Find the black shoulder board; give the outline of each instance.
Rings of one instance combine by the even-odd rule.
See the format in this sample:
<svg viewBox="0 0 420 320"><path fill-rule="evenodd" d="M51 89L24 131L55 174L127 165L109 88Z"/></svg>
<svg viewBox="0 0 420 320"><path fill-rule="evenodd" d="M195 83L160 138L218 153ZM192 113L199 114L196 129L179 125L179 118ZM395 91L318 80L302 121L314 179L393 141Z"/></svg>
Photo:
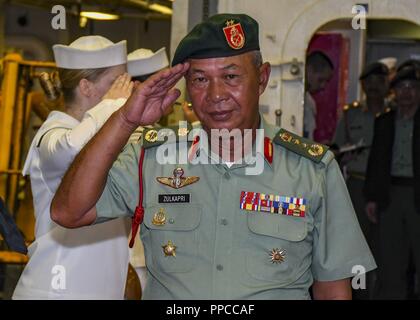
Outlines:
<svg viewBox="0 0 420 320"><path fill-rule="evenodd" d="M295 153L307 158L317 163L321 162L323 157L329 148L328 146L321 144L294 134L284 129L280 129L280 130L276 135L273 142L280 145Z"/></svg>
<svg viewBox="0 0 420 320"><path fill-rule="evenodd" d="M168 135L172 133L176 135L176 142L178 142L180 137L186 137L192 128L190 124L188 124L187 127L170 126L166 127L161 127L145 128L142 134L142 144L143 148L149 148L160 145L164 143L168 140Z"/></svg>

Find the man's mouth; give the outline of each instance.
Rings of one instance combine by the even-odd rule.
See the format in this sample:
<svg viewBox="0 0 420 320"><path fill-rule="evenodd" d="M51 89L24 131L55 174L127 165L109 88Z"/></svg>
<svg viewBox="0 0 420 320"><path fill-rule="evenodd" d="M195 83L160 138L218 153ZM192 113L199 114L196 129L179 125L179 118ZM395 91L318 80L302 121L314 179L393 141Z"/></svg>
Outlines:
<svg viewBox="0 0 420 320"><path fill-rule="evenodd" d="M224 111L220 111L210 112L209 114L211 118L215 121L225 121L229 120L232 116L232 110L228 110Z"/></svg>

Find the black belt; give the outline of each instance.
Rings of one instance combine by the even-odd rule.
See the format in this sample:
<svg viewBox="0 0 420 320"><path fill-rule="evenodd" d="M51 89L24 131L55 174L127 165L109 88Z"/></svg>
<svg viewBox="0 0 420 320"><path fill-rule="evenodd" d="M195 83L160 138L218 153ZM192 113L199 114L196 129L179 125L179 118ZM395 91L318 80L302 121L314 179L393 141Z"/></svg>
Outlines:
<svg viewBox="0 0 420 320"><path fill-rule="evenodd" d="M393 177L395 176L391 177L391 183L392 185L405 186L414 186L414 178L410 177Z"/></svg>

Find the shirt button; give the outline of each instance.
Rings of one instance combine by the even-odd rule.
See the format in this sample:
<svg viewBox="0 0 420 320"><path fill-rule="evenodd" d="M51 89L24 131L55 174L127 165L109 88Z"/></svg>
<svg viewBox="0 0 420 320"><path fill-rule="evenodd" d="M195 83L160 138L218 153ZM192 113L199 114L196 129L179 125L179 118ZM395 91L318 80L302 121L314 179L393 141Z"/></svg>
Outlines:
<svg viewBox="0 0 420 320"><path fill-rule="evenodd" d="M218 271L222 271L223 270L223 266L219 264L216 266L216 267Z"/></svg>
<svg viewBox="0 0 420 320"><path fill-rule="evenodd" d="M220 222L220 224L226 226L228 223L227 219L221 219Z"/></svg>
<svg viewBox="0 0 420 320"><path fill-rule="evenodd" d="M170 218L168 222L170 223L168 224L174 224L174 222L175 222L173 218Z"/></svg>

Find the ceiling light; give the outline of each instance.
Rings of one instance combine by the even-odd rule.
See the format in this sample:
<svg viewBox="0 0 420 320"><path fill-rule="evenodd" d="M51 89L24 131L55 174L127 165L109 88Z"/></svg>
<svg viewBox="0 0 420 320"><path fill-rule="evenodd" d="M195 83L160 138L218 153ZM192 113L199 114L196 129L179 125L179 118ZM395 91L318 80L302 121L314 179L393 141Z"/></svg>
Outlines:
<svg viewBox="0 0 420 320"><path fill-rule="evenodd" d="M113 14L104 12L94 11L81 11L80 14L81 17L84 17L89 19L100 20L117 20L121 17L117 14Z"/></svg>
<svg viewBox="0 0 420 320"><path fill-rule="evenodd" d="M163 14L173 15L172 14L173 12L171 8L162 5L156 4L151 4L150 6L149 4L149 9L155 11L159 12Z"/></svg>

